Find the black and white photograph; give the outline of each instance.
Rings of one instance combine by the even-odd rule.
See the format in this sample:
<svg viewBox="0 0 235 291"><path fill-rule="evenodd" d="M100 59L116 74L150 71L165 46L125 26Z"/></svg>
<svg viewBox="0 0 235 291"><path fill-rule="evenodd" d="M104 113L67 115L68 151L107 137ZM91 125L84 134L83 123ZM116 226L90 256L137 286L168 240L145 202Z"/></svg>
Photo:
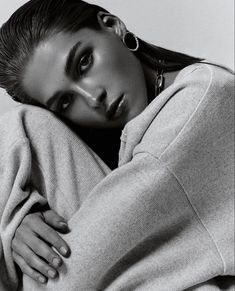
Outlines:
<svg viewBox="0 0 235 291"><path fill-rule="evenodd" d="M235 250L234 141L234 0L0 0L0 291L235 291Z"/></svg>

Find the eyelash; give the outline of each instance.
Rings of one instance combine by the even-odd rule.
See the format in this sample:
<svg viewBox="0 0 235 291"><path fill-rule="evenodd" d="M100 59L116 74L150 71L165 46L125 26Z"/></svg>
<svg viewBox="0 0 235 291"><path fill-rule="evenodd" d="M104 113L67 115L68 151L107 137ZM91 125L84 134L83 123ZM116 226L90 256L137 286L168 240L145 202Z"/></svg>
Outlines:
<svg viewBox="0 0 235 291"><path fill-rule="evenodd" d="M57 107L57 111L62 112L66 112L70 107L73 101L74 96L72 95L74 94L67 94L63 96L62 96L59 101ZM68 103L70 104L65 108L63 108L63 104L65 104ZM63 101L68 101L66 102Z"/></svg>
<svg viewBox="0 0 235 291"><path fill-rule="evenodd" d="M93 63L93 56L91 51L89 50L88 52L84 53L82 57L80 59L78 65L78 74L79 76L83 76L86 73ZM88 64L86 64L84 69L82 69L82 64L83 66L82 62L84 61L88 61Z"/></svg>
<svg viewBox="0 0 235 291"><path fill-rule="evenodd" d="M93 56L91 51L87 51L89 52L84 53L80 59L78 63L78 72L79 76L81 76L85 74L91 66L93 63ZM60 112L66 112L69 108L70 107L73 100L73 94L67 94L63 96L62 96L59 101L57 106L57 110ZM82 63L85 59L86 62L88 59L88 63L89 64L85 65L85 69L81 70L82 64ZM63 104L67 104L65 103L69 103L68 107L66 107L65 110L62 106ZM64 102L64 101L68 101L68 102ZM69 98L69 101L68 100Z"/></svg>

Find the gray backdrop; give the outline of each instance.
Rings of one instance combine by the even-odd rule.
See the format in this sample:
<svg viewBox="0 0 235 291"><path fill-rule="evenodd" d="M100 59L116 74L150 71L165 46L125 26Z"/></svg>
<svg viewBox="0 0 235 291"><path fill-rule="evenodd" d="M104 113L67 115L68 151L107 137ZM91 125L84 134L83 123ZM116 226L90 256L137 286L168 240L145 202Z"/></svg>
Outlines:
<svg viewBox="0 0 235 291"><path fill-rule="evenodd" d="M234 68L234 0L135 0L95 0L93 1L87 1L103 6L114 14L118 15L126 24L128 28L139 36L146 40L167 48L180 51L194 55L208 58L214 60L230 67ZM10 15L17 8L27 1L23 0L1 0L0 5L0 25L7 20ZM10 99L4 91L0 89L0 116L16 104Z"/></svg>

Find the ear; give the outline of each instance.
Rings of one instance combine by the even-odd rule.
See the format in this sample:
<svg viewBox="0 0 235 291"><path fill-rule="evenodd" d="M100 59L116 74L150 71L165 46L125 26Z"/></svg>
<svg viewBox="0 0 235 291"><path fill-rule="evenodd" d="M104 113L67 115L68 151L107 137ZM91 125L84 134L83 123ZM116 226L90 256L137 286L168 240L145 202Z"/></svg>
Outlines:
<svg viewBox="0 0 235 291"><path fill-rule="evenodd" d="M125 24L117 17L116 16L106 12L100 11L97 15L98 21L102 29L103 29L106 31L113 33L122 38L123 38L127 31Z"/></svg>

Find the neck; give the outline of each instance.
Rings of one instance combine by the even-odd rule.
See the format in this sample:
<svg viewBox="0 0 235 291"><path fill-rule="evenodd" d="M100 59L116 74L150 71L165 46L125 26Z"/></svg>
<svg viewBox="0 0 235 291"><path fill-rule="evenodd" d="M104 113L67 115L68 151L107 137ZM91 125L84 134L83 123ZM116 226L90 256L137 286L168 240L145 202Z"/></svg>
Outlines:
<svg viewBox="0 0 235 291"><path fill-rule="evenodd" d="M143 65L143 68L147 86L147 92L150 100L152 100L156 97L155 94L155 89L156 75L156 71L149 67L145 65ZM177 71L167 72L166 72L162 75L164 75L164 81L165 79L163 91L164 90L168 87L173 84L174 81L180 70L175 70Z"/></svg>

